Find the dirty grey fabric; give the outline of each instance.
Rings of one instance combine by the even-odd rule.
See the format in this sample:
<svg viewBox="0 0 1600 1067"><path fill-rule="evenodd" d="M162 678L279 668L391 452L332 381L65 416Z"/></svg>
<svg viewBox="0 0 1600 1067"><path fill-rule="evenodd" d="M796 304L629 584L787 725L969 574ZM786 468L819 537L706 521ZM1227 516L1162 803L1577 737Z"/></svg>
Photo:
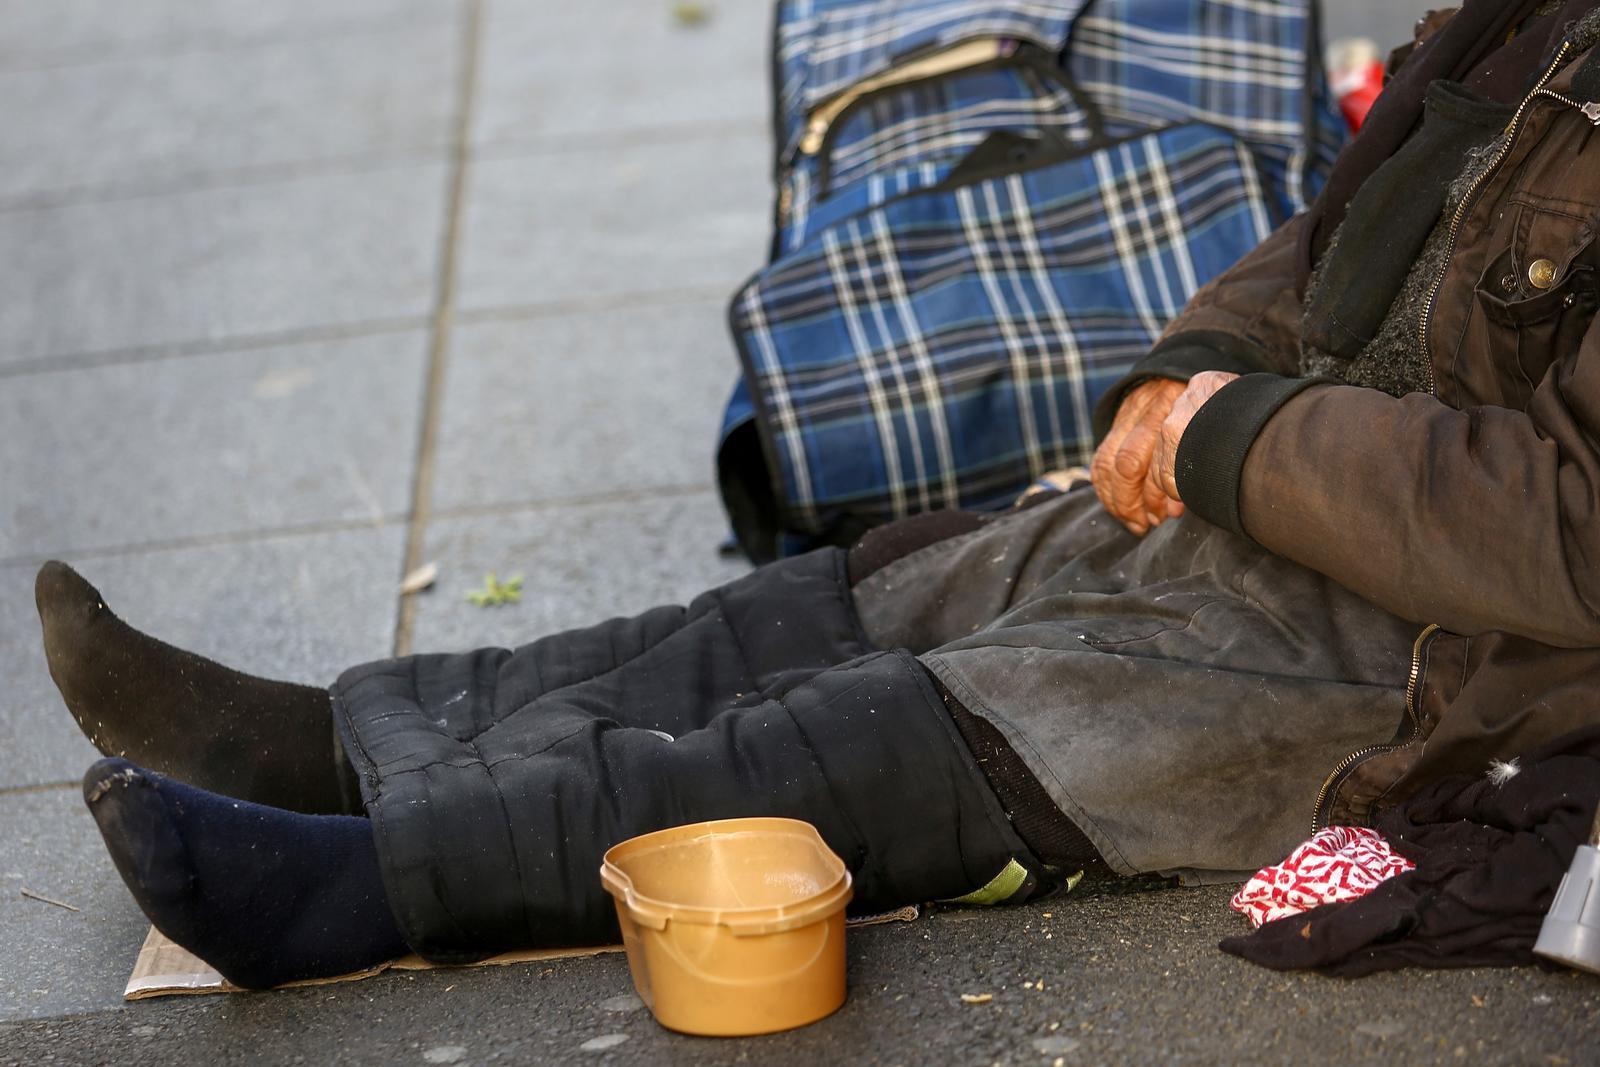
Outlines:
<svg viewBox="0 0 1600 1067"><path fill-rule="evenodd" d="M1078 490L1030 510L1003 516L973 533L935 544L886 567L854 587L857 611L874 644L912 649L962 704L998 727L1067 816L1087 834L1108 864L1121 873L1176 870L1249 872L1280 859L1308 833L1319 788L1339 760L1355 749L1393 740L1405 719L1404 692L1417 625L1390 615L1321 576L1268 553L1246 540L1190 517L1162 525L1141 541L1103 512L1091 490Z"/></svg>

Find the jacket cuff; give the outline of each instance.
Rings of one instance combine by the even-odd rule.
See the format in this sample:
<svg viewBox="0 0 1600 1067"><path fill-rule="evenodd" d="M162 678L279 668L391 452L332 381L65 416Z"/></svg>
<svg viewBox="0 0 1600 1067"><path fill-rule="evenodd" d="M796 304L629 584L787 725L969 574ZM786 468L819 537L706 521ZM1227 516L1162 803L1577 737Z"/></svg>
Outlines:
<svg viewBox="0 0 1600 1067"><path fill-rule="evenodd" d="M1186 382L1201 371L1218 370L1243 375L1262 371L1265 365L1255 346L1234 334L1210 330L1187 330L1164 339L1128 370L1097 403L1093 415L1094 436L1097 444L1108 434L1123 399L1129 391L1148 380L1162 378Z"/></svg>
<svg viewBox="0 0 1600 1067"><path fill-rule="evenodd" d="M1202 405L1190 421L1178 446L1175 474L1179 494L1186 508L1210 523L1246 537L1240 514L1239 491L1245 460L1262 427L1284 403L1310 386L1328 383L1326 378L1289 378L1267 373L1250 373L1227 384Z"/></svg>

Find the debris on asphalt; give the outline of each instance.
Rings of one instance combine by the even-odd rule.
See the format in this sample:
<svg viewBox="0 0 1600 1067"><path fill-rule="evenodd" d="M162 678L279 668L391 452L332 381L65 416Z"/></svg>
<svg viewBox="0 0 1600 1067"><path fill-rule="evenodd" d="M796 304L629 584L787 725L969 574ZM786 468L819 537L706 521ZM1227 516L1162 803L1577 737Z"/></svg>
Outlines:
<svg viewBox="0 0 1600 1067"><path fill-rule="evenodd" d="M404 578L399 589L404 596L417 593L427 589L434 585L440 572L437 562L428 562L408 573Z"/></svg>
<svg viewBox="0 0 1600 1067"><path fill-rule="evenodd" d="M487 607L520 602L524 578L520 574L501 582L495 572L490 572L485 576L483 588L468 593L467 599L476 606Z"/></svg>
<svg viewBox="0 0 1600 1067"><path fill-rule="evenodd" d="M972 993L964 993L959 996L962 1003L970 1005L979 1005L989 1003L994 999L993 994L989 993L974 994Z"/></svg>
<svg viewBox="0 0 1600 1067"><path fill-rule="evenodd" d="M581 1051L605 1051L622 1044L629 1040L629 1034L614 1033L599 1036L582 1043L579 1047Z"/></svg>
<svg viewBox="0 0 1600 1067"><path fill-rule="evenodd" d="M598 1006L601 1010L609 1012L630 1012L643 1009L645 1006L642 1000L634 993L628 993L608 998L600 1002Z"/></svg>
<svg viewBox="0 0 1600 1067"><path fill-rule="evenodd" d="M680 0L672 6L672 15L675 22L681 27L700 27L709 22L712 15L712 9L709 5L692 0Z"/></svg>
<svg viewBox="0 0 1600 1067"><path fill-rule="evenodd" d="M38 901L73 912L81 912L80 908L70 904L35 892L23 886L20 891L22 897Z"/></svg>
<svg viewBox="0 0 1600 1067"><path fill-rule="evenodd" d="M1041 1037L1033 1040L1032 1044L1036 1051L1043 1055L1050 1056L1062 1056L1070 1054L1078 1050L1082 1043L1076 1039L1065 1037Z"/></svg>

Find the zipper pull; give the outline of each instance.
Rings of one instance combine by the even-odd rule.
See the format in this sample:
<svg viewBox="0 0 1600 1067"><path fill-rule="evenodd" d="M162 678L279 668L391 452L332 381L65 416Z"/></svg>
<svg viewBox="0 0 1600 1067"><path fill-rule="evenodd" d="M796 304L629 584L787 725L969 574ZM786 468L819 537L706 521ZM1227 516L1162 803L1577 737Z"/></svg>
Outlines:
<svg viewBox="0 0 1600 1067"><path fill-rule="evenodd" d="M1591 123L1596 126L1600 126L1600 102L1589 102L1581 106L1580 110Z"/></svg>
<svg viewBox="0 0 1600 1067"><path fill-rule="evenodd" d="M806 131L799 144L799 148L802 153L808 155L814 155L819 151L826 136L830 123L829 117L822 115L814 115L808 122Z"/></svg>

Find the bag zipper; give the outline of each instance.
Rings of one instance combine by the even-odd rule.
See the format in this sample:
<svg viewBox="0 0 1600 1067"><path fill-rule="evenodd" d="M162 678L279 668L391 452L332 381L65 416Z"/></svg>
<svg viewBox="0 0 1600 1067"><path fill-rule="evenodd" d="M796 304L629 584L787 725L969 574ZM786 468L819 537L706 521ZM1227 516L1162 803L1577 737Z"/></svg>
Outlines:
<svg viewBox="0 0 1600 1067"><path fill-rule="evenodd" d="M1561 67L1572 45L1569 40L1561 45L1555 58L1533 89L1524 99L1505 128L1502 144L1489 166L1482 170L1465 193L1452 216L1449 228L1446 253L1443 262L1430 287L1419 317L1417 335L1420 352L1428 353L1427 337L1433 306L1447 274L1450 261L1453 257L1462 224L1483 185L1510 153L1523 118L1535 97L1547 95L1571 104L1588 116L1591 112L1584 107L1544 89ZM1428 392L1432 394L1437 387L1431 357L1425 361L1427 368Z"/></svg>
<svg viewBox="0 0 1600 1067"><path fill-rule="evenodd" d="M1414 642L1411 664L1405 692L1405 707L1411 728L1409 735L1403 741L1365 747L1349 754L1340 761L1326 779L1319 791L1314 808L1311 826L1312 837L1325 827L1325 810L1338 786L1357 765L1375 755L1396 750L1412 743L1422 731L1416 707L1416 700L1419 688L1423 653L1430 638L1440 630L1439 624L1430 624L1423 629Z"/></svg>
<svg viewBox="0 0 1600 1067"><path fill-rule="evenodd" d="M1061 69L1045 61L1030 48L1023 46L992 60L903 81L882 88L900 90L937 81L957 74L975 74L998 69L1026 69L1045 82L1053 82L1071 98L1074 105L1083 116L1090 135L1089 144L1104 141L1103 128L1096 114L1079 96L1079 92ZM850 113L869 104L881 93L880 89L856 97L833 118L815 154L818 161L812 200L824 200L833 190L833 143Z"/></svg>
<svg viewBox="0 0 1600 1067"><path fill-rule="evenodd" d="M948 73L1003 57L1010 43L1006 38L979 38L954 45L928 56L886 69L878 74L855 83L813 109L808 116L806 130L797 146L803 154L814 155L822 146L828 131L837 117L859 97L883 88Z"/></svg>

